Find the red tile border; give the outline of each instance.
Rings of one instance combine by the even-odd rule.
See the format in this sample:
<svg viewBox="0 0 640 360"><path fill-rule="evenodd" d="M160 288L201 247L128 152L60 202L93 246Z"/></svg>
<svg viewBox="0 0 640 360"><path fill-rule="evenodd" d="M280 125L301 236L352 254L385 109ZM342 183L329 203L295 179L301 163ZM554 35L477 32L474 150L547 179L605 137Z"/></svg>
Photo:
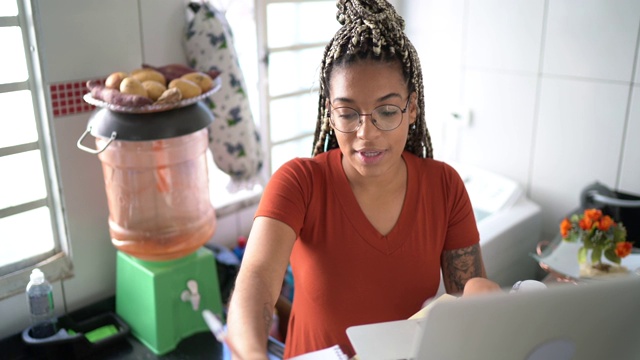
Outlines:
<svg viewBox="0 0 640 360"><path fill-rule="evenodd" d="M88 92L86 85L87 80L50 84L50 93L52 104L53 116L57 117L93 111L96 107L87 103L83 99L84 94ZM103 84L105 79L98 79L99 83Z"/></svg>

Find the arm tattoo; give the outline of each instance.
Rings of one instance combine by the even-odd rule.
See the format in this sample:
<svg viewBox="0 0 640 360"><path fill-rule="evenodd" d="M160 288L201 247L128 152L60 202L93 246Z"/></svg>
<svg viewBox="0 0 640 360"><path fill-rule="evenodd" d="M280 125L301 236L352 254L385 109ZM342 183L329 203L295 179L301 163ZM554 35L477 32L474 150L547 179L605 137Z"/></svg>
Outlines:
<svg viewBox="0 0 640 360"><path fill-rule="evenodd" d="M462 292L465 284L470 278L477 277L486 277L482 261L479 244L464 248L448 251L444 251L441 258L443 277L445 288L448 293L455 293Z"/></svg>

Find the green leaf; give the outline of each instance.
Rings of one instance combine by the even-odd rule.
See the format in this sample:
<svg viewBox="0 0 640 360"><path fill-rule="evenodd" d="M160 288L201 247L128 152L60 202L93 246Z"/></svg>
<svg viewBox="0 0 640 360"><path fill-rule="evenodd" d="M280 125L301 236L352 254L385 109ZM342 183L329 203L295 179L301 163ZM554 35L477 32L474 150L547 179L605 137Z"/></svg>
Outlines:
<svg viewBox="0 0 640 360"><path fill-rule="evenodd" d="M594 248L594 244L591 237L587 234L584 234L582 237L583 243L586 249L592 249Z"/></svg>
<svg viewBox="0 0 640 360"><path fill-rule="evenodd" d="M619 265L621 263L621 259L615 254L615 250L613 249L607 249L604 253L605 257L610 261L615 263Z"/></svg>
<svg viewBox="0 0 640 360"><path fill-rule="evenodd" d="M588 249L583 246L578 250L578 262L580 263L582 263L586 262L587 255L588 251Z"/></svg>
<svg viewBox="0 0 640 360"><path fill-rule="evenodd" d="M591 259L592 265L601 261L602 253L602 248L598 247L592 248Z"/></svg>
<svg viewBox="0 0 640 360"><path fill-rule="evenodd" d="M567 235L567 237L563 239L564 241L571 242L576 242L578 239L577 233L571 232Z"/></svg>
<svg viewBox="0 0 640 360"><path fill-rule="evenodd" d="M614 228L613 234L614 236L614 242L621 242L626 241L626 234L627 236L626 229L622 223L618 223Z"/></svg>

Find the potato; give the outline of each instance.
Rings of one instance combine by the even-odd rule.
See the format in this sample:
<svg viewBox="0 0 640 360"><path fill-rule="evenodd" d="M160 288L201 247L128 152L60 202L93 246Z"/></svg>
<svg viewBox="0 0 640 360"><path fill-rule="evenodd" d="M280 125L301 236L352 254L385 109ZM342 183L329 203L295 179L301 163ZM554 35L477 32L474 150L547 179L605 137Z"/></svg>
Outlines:
<svg viewBox="0 0 640 360"><path fill-rule="evenodd" d="M141 82L150 81L156 81L166 86L166 80L165 76L161 73L155 70L151 69L143 69L131 74L130 76L136 79Z"/></svg>
<svg viewBox="0 0 640 360"><path fill-rule="evenodd" d="M191 81L182 78L178 78L171 81L168 87L169 89L173 88L177 88L181 91L183 100L201 95L202 89L195 83Z"/></svg>
<svg viewBox="0 0 640 360"><path fill-rule="evenodd" d="M128 73L119 71L113 73L109 75L105 81L105 87L111 89L119 89L120 84L124 78L128 77Z"/></svg>
<svg viewBox="0 0 640 360"><path fill-rule="evenodd" d="M143 88L144 87L147 92L149 98L155 101L160 97L165 90L167 90L165 85L157 81L152 80L148 80L143 82L142 83Z"/></svg>
<svg viewBox="0 0 640 360"><path fill-rule="evenodd" d="M182 95L179 89L180 88L170 88L163 92L163 93L157 100L154 104L164 104L175 103L179 102L182 98Z"/></svg>
<svg viewBox="0 0 640 360"><path fill-rule="evenodd" d="M213 82L212 78L208 75L204 73L200 72L192 72L194 73L189 73L182 76L181 78L191 81L197 84L201 89L203 93L209 90L213 87Z"/></svg>
<svg viewBox="0 0 640 360"><path fill-rule="evenodd" d="M128 78L123 79L120 85L119 89L121 93L126 94L130 94L142 96L149 97L146 90L140 81L136 79L131 77L126 77Z"/></svg>

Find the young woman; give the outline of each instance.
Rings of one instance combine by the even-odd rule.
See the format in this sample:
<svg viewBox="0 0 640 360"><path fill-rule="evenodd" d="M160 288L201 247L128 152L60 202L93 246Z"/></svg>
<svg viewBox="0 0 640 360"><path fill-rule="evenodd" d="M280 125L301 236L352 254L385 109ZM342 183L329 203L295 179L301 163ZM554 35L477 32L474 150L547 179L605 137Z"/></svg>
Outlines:
<svg viewBox="0 0 640 360"><path fill-rule="evenodd" d="M480 252L478 231L472 208L462 180L450 166L432 159L431 141L425 124L422 76L416 51L403 32L404 22L385 0L339 0L337 17L342 26L325 49L321 70L318 119L312 158L291 160L280 168L269 181L258 208L229 309L228 323L230 338L242 359L261 359L266 357L267 336L287 265L291 263L296 284L285 349L286 358L338 344L350 356L355 355L345 331L351 325L405 319L419 310L424 302L438 291L441 270L447 292L453 294L497 290L497 285L487 280Z"/></svg>

